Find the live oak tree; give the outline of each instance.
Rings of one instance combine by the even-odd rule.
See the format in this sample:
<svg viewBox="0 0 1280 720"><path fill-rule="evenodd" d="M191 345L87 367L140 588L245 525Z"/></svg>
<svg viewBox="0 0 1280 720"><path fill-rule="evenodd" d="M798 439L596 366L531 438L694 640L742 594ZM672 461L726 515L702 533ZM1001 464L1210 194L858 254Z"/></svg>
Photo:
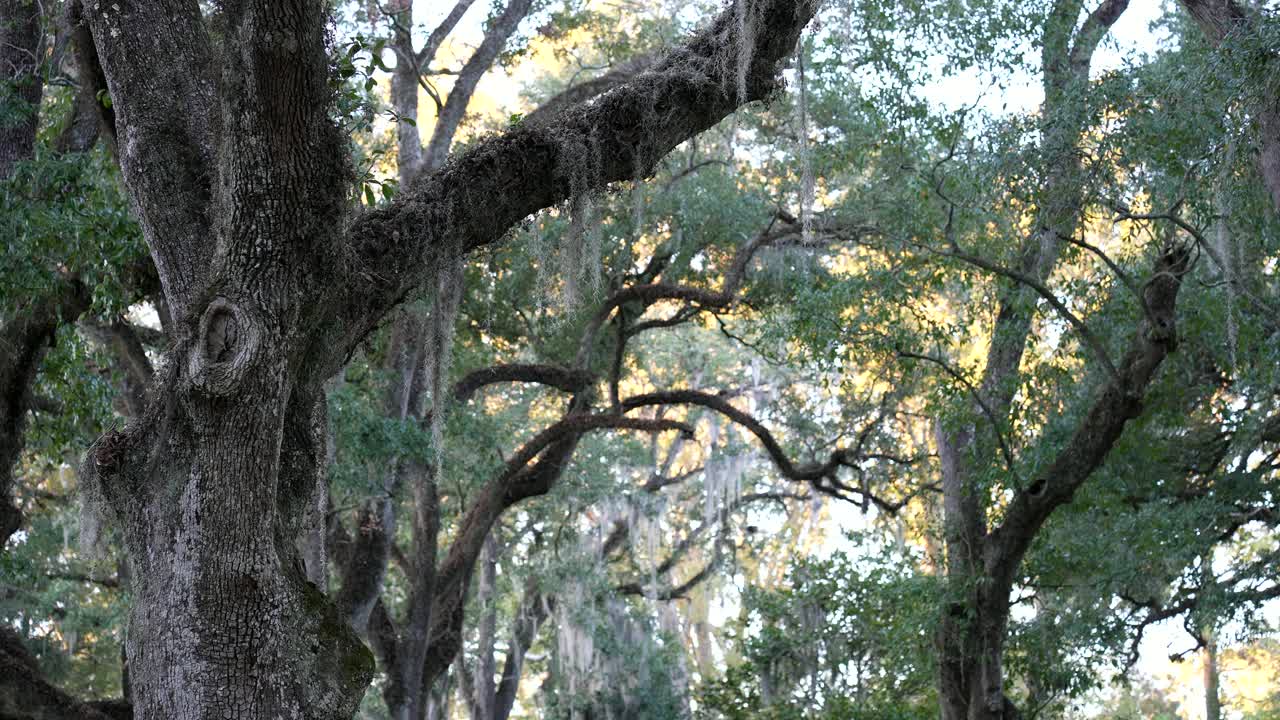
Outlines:
<svg viewBox="0 0 1280 720"><path fill-rule="evenodd" d="M396 56L391 79L400 190L394 201L351 208L347 152L329 97L352 70L346 44L326 48L320 8L294 15L236 3L201 18L194 6L97 8L89 19L112 86L85 107L119 110L120 160L165 287L159 295L146 271L120 302L151 296L171 339L151 397L122 387L128 426L105 434L89 455L83 479L145 567L121 566L118 580L137 590L129 669L139 713L236 713L218 703L264 703L246 714L342 712L358 701L369 669L360 634L378 659L383 700L396 716L419 716L459 686L474 717L507 717L527 661L549 674L545 695L557 710L605 708L611 700L573 681L573 661L530 659L542 628L582 641L560 602L576 593L605 608L620 595L677 595L723 562L727 523L707 522L684 532L712 540L686 576L622 562L640 525L602 520L591 562L615 568L588 593L540 563L605 505L599 496L556 496L531 520L524 499L578 482L573 463L626 458L621 447L593 445L603 430L687 431L731 424L762 447L793 500L825 492L922 531L923 565L947 590L912 602L935 602L934 657L908 669L915 711L937 699L950 718L1039 712L1081 651L1122 654L1156 620L1185 616L1197 632L1273 593L1267 553L1214 576L1197 570L1197 558L1274 519L1265 490L1274 470L1269 361L1275 329L1266 282L1249 262L1273 253L1250 183L1255 141L1267 156L1266 87L1248 70L1268 54L1265 18L1235 5L1187 3L1220 58L1209 81L1177 75L1204 67L1194 48L1128 74L1091 72L1091 55L1126 4L930 5L924 14L856 2L800 56L794 105L747 124L745 178L787 197L777 215L745 201L739 213L758 217L723 230L696 213L654 219L687 235L685 243L617 255L547 334L525 326L535 265L569 253L603 214L631 211L595 193L606 181L654 173L661 154L764 88L803 22L790 4L738 5L673 56L644 50L444 163L479 75L509 48L530 3L499 6L477 51L456 71L432 60L468 5L464 0L416 47L411 3L397 2L367 14ZM752 311L778 301L754 331L784 347L795 338L816 347L817 372L841 388L806 405L796 431L778 435L776 397L761 422L726 370L711 379L682 367L635 390L642 338L709 317L741 344L723 313L748 295ZM895 99L876 84L920 60L893 42L941 26L964 63L991 62L1002 35L1040 38L1045 103L1039 115L975 125ZM321 475L349 470L353 399L386 427L413 427L406 442L369 459L370 487L361 493ZM134 388L148 382L147 335L110 315L83 332L114 351ZM831 251L817 266L757 296L754 266L777 243ZM528 254L463 265L466 250L492 247L530 212L562 202L559 217L511 235L502 251L543 236ZM481 457L491 447L464 439L500 405L536 395L535 411L501 420L501 462ZM697 204L715 189L675 184L723 160L692 150L662 178ZM824 596L894 597L900 586L796 580ZM32 354L5 416L19 422L46 402L31 391ZM23 341L38 352L74 314L32 304L45 327ZM442 117L425 141L411 122L421 87ZM847 645L875 647L880 619L855 614ZM775 706L803 669L761 672ZM697 469L640 480L633 494L682 485ZM516 328L467 333L490 303ZM813 630L803 612L766 607L777 626ZM543 583L505 584L523 551ZM53 287L98 287L97 277L55 272ZM552 281L586 280L592 271L571 257ZM461 327L457 373L446 373L451 326ZM622 638L635 629L611 608L599 618ZM942 319L919 311L918 294L951 307ZM927 611L892 626L917 640ZM717 672L698 635L700 680ZM1010 606L1033 601L1034 621L1015 621ZM816 185L825 188L823 215L806 213ZM718 284L689 271L690 256L722 278ZM752 36L764 51L742 52L733 34ZM811 691L805 711L840 705ZM1097 240L1098 226L1123 228L1121 239ZM824 628L832 663L845 646ZM936 672L934 692L920 691L921 671ZM558 251L545 246L548 227L563 235ZM328 455L325 424L333 425L336 465ZM520 345L536 347L536 363L517 358ZM435 83L459 72L447 96ZM882 76L856 77L869 61ZM501 675L497 651L510 631ZM1265 463L1241 462L1261 448Z"/></svg>
<svg viewBox="0 0 1280 720"><path fill-rule="evenodd" d="M496 242L530 213L609 182L646 174L664 153L750 100L766 98L814 6L806 2L751 3L729 10L644 72L589 104L571 106L542 125L512 128L416 180L388 208L356 213L347 200L346 146L331 117L332 84L324 3L224 3L207 19L195 2L94 4L83 8L112 101L121 169L172 318L170 341L144 412L128 425L103 436L86 455L84 477L119 524L132 566L133 618L128 643L134 712L138 717L349 717L371 676L371 658L331 603L305 576L297 543L307 528L324 464L324 384L403 297L475 248ZM519 497L517 485L496 490L492 507L460 532L456 560L437 582L465 584L504 496ZM739 42L742 14L752 19L750 41Z"/></svg>
<svg viewBox="0 0 1280 720"><path fill-rule="evenodd" d="M1272 462L1244 463L1257 447L1270 459L1270 418L1268 352L1254 358L1260 374L1174 389L1185 371L1182 359L1167 371L1179 326L1196 328L1188 353L1202 366L1219 336L1205 331L1205 311L1224 300L1195 295L1189 309L1177 302L1196 253L1211 259L1194 270L1251 286L1259 265L1235 267L1185 214L1207 212L1212 181L1168 158L1166 147L1140 139L1144 133L1185 123L1205 133L1177 146L1201 163L1213 157L1225 178L1266 170L1267 149L1276 141L1265 120L1275 97L1273 84L1255 78L1240 95L1210 93L1212 84L1255 75L1224 61L1203 88L1204 115L1190 118L1174 94L1188 84L1160 86L1150 104L1114 101L1130 92L1121 73L1091 74L1091 57L1128 3L1052 3L949 16L944 2L924 29L875 5L850 12L852 29L843 42L877 49L875 29L886 28L886 56L875 68L891 78L911 64L911 41L937 31L965 49L999 42L980 33L985 17L1037 38L1044 102L1034 117L993 123L976 110L938 119L917 111L910 98L892 107L904 117L846 119L825 111L816 123L831 145L831 164L847 163L856 179L846 204L874 208L882 240L868 243L846 287L845 331L828 329L831 295L817 292L793 324L820 359L872 364L906 362L928 366L947 390L931 411L939 463L941 532L932 560L945 571L947 591L940 599L936 637L940 705L945 718L1019 717L1011 687L1026 682L1029 713L1041 706L1038 670L1020 646L1016 677L1005 667L1012 609L1020 592L1033 589L1046 628L1056 621L1052 593L1023 564L1036 545L1048 555L1036 568L1053 565L1052 519L1092 492L1090 483L1120 481L1111 463L1143 476L1130 459L1143 441L1157 448L1179 443L1187 424L1165 419L1163 405L1176 396L1181 407L1213 412L1215 394L1228 387L1261 413L1231 429L1208 424L1225 438L1205 464L1145 466L1156 489L1144 491L1142 502L1192 502L1226 485L1213 468L1228 457L1234 492L1220 535L1201 520L1197 532L1226 541L1241 527L1229 518L1266 518ZM1087 231L1105 221L1160 224L1139 263L1115 261ZM1233 39L1255 69L1275 62L1263 21L1234 6L1214 6L1232 18ZM1222 136L1222 117L1237 106L1246 118L1245 135L1262 159L1224 157L1206 139ZM846 76L836 62L810 70L816 98L839 96ZM1235 600L1265 599L1250 573L1221 578L1239 589ZM1268 302L1250 290L1238 297L1262 314L1244 324L1267 326ZM1074 351L1083 357L1065 385L1053 359ZM1083 260L1116 277L1114 281L1085 280L1079 269ZM1185 612L1190 605L1172 603L1166 616L1143 594L1152 621ZM1238 221L1252 228L1272 226L1273 207ZM1044 332L1055 323L1069 340L1045 341ZM1254 343L1274 343L1274 329L1259 327ZM1129 207L1138 197L1159 208L1147 214ZM1162 483L1184 488L1179 500L1171 500ZM1068 653L1047 653L1047 663L1066 664ZM867 301L899 283L910 289ZM1101 602L1120 602L1113 584ZM937 321L931 303L951 308ZM1129 124L1117 133L1109 118ZM1197 18L1209 10L1187 4Z"/></svg>

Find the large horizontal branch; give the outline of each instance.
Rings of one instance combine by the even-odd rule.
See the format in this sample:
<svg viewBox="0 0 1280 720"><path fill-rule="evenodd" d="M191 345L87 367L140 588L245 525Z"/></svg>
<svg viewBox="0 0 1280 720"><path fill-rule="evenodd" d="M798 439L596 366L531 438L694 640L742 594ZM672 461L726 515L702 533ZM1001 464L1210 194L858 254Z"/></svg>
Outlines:
<svg viewBox="0 0 1280 720"><path fill-rule="evenodd" d="M690 425L675 420L634 418L612 415L572 415L558 422L538 434L519 449L507 463L505 470L493 483L502 486L508 500L519 494L518 488L506 487L510 481L518 479L521 472L543 451L565 436L601 429L617 429L650 432L678 431L687 436L692 437L695 431Z"/></svg>
<svg viewBox="0 0 1280 720"><path fill-rule="evenodd" d="M361 215L348 231L354 261L349 286L354 305L363 315L343 344L352 348L389 309L452 256L496 242L527 216L574 196L597 190L614 181L647 176L657 161L682 142L719 122L742 104L768 97L777 86L780 63L791 53L805 24L816 13L817 0L742 0L758 28L752 45L739 48L737 11L729 7L706 28L632 80L589 102L572 106L547 123L534 126L521 123L455 157L440 170L422 179L388 207ZM744 95L739 93L735 76L740 52L749 54Z"/></svg>
<svg viewBox="0 0 1280 720"><path fill-rule="evenodd" d="M582 391L593 379L589 373L548 364L500 364L474 371L464 376L454 387L454 400L464 403L471 399L478 390L492 384L510 382L535 383L572 393Z"/></svg>

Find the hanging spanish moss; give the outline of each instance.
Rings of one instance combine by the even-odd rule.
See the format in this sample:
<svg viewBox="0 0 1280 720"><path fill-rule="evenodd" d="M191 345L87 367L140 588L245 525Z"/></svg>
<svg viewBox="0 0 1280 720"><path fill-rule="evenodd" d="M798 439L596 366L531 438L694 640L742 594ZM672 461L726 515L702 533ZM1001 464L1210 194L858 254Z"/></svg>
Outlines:
<svg viewBox="0 0 1280 720"><path fill-rule="evenodd" d="M570 193L568 204L569 226L561 243L559 255L563 305L567 308L577 307L581 299L581 283L584 277L588 280L592 292L597 292L601 284L602 225L594 189L601 184L603 160L598 141L593 138L584 140L568 139L562 141L557 173L568 182Z"/></svg>
<svg viewBox="0 0 1280 720"><path fill-rule="evenodd" d="M656 515L652 517L644 513L638 513L634 525L634 533L640 542L632 544L643 549L643 561L649 571L649 581L648 592L650 597L657 597L659 590L659 566L662 561L660 557L661 543L661 528L660 517Z"/></svg>
<svg viewBox="0 0 1280 720"><path fill-rule="evenodd" d="M751 8L748 0L735 0L736 36L733 46L735 51L736 66L734 76L736 80L736 91L740 102L747 97L747 80L755 46L759 16L758 8Z"/></svg>
<svg viewBox="0 0 1280 720"><path fill-rule="evenodd" d="M717 416L712 416L709 433L708 456L704 469L704 521L709 525L721 521L741 496L742 478L748 464L747 457L742 455L723 457L717 448L720 431L720 425Z"/></svg>
<svg viewBox="0 0 1280 720"><path fill-rule="evenodd" d="M796 109L797 136L799 140L798 152L801 165L800 209L803 241L807 246L812 238L813 207L815 200L815 179L809 137L809 123L808 98L803 48L797 54L798 95Z"/></svg>
<svg viewBox="0 0 1280 720"><path fill-rule="evenodd" d="M430 394L432 409L430 426L432 442L438 466L443 457L443 425L447 408L447 385L451 368L454 332L465 280L463 259L459 254L449 261L444 263L438 268L433 283L435 292L434 305L426 329L426 346L424 354L424 373L425 385Z"/></svg>
<svg viewBox="0 0 1280 720"><path fill-rule="evenodd" d="M1215 224L1214 241L1214 248L1218 257L1219 270L1223 279L1226 292L1226 325L1228 362L1234 374L1237 365L1236 350L1238 342L1238 330L1235 310L1237 273L1236 248L1233 242L1229 226L1231 211L1230 199L1225 187L1227 183L1225 177L1219 177L1214 195L1214 206L1217 219ZM1229 151L1229 156L1234 154Z"/></svg>
<svg viewBox="0 0 1280 720"><path fill-rule="evenodd" d="M592 668L594 664L596 651L593 633L580 622L579 615L587 611L589 603L594 606L594 599L581 582L573 581L560 594L556 607L557 619L557 659L561 676L567 678L569 695L573 697L589 690L593 677Z"/></svg>

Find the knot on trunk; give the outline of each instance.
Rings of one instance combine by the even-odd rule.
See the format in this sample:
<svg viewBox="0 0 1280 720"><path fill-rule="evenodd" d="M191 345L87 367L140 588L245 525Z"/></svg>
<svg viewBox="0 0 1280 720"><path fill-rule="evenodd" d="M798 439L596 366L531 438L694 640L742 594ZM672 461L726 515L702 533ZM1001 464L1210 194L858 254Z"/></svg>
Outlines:
<svg viewBox="0 0 1280 720"><path fill-rule="evenodd" d="M198 336L190 352L188 369L191 382L196 388L210 395L226 395L239 385L252 363L260 342L259 325L244 308L224 298L217 298L209 304L200 320Z"/></svg>

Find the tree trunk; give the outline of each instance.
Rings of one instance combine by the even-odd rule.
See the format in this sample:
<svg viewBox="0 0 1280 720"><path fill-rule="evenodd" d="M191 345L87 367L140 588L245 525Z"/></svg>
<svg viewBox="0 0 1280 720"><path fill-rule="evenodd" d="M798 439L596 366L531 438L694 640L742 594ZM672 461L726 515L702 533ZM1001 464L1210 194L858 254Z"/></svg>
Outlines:
<svg viewBox="0 0 1280 720"><path fill-rule="evenodd" d="M324 384L405 296L473 250L499 241L523 218L578 191L560 171L584 146L601 148L594 185L635 177L685 139L714 125L744 102L766 98L777 86L778 69L817 6L808 0L753 0L763 21L748 71L747 96L731 93L723 59L737 51L737 26L729 10L629 85L559 118L554 130L519 127L482 143L407 190L388 206L349 216L347 139L331 120L324 2L245 0L221 2L216 48L195 0L96 3L85 12L116 111L121 168L160 278L175 335L144 416L96 441L85 459L85 484L117 518L132 565L133 616L127 644L137 718L350 718L373 674L372 657L333 604L306 577L297 542L306 534L326 461ZM485 536L508 506L549 490L579 435L571 431L478 492L432 585L423 688L446 670L460 647L463 601ZM523 6L513 0L504 19Z"/></svg>
<svg viewBox="0 0 1280 720"><path fill-rule="evenodd" d="M133 565L133 605L127 642L137 718L283 717L350 718L371 678L372 661L367 651L318 588L308 582L295 544L307 507L300 499L312 495L305 486L293 499L274 492L276 478L302 486L312 485L324 454L321 400L300 398L283 411L280 386L255 377L256 401L228 406L189 396L177 401L157 430L169 451L162 464L131 448L133 439L122 433L107 434L92 450L89 461L104 478L108 502L120 512L126 542Z"/></svg>
<svg viewBox="0 0 1280 720"><path fill-rule="evenodd" d="M1222 720L1222 708L1219 688L1220 684L1220 674L1218 662L1218 650L1216 633L1211 630L1206 630L1205 634L1203 678L1205 697L1205 720Z"/></svg>
<svg viewBox="0 0 1280 720"><path fill-rule="evenodd" d="M43 54L44 36L41 30L41 3L24 0L0 0L0 79L7 87L0 88L5 100L0 116L0 180L8 179L16 162L29 158L33 153L40 101L43 94Z"/></svg>
<svg viewBox="0 0 1280 720"><path fill-rule="evenodd" d="M955 430L937 429L936 442L942 468L943 522L948 592L936 635L939 667L939 693L943 720L1007 720L1021 716L1003 691L1003 650L1009 617L1008 600L1023 551L1017 543L1003 547L993 535L977 478L1012 459L1001 455L1001 436L1021 379L1020 365L1030 334L1039 295L1028 282L1000 278L999 302L982 379L973 393L972 423ZM1128 6L1128 0L1104 0L1079 24L1083 3L1078 0L1057 0L1043 28L1041 65L1045 98L1042 113L1042 141L1039 157L1045 177L1037 210L1035 230L1022 240L1016 271L1034 283L1045 284L1058 262L1063 242L1078 232L1083 206L1077 143L1089 120L1079 95L1087 90L1092 56L1098 44Z"/></svg>
<svg viewBox="0 0 1280 720"><path fill-rule="evenodd" d="M496 694L495 676L496 670L495 653L497 618L496 578L498 547L495 528L486 541L480 569L480 578L476 599L481 611L477 642L477 659L474 682L474 720L495 720Z"/></svg>

